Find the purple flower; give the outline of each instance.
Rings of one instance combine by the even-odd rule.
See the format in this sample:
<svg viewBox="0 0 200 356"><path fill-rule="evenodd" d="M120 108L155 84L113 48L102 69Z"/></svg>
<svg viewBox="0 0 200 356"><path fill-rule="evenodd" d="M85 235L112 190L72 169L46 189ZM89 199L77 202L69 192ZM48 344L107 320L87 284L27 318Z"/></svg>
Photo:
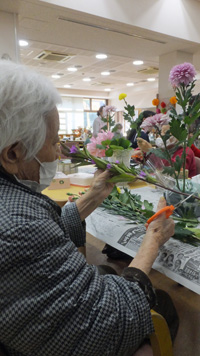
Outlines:
<svg viewBox="0 0 200 356"><path fill-rule="evenodd" d="M73 145L70 150L70 153L77 153L78 152L78 148L77 147Z"/></svg>
<svg viewBox="0 0 200 356"><path fill-rule="evenodd" d="M182 84L187 85L193 81L196 74L196 72L194 66L190 63L186 63L185 61L185 63L177 65L172 68L170 72L169 79L173 87L178 87Z"/></svg>
<svg viewBox="0 0 200 356"><path fill-rule="evenodd" d="M119 164L119 160L116 160L115 163L118 164Z"/></svg>
<svg viewBox="0 0 200 356"><path fill-rule="evenodd" d="M146 177L146 173L143 171L141 171L139 175L139 177L144 178Z"/></svg>
<svg viewBox="0 0 200 356"><path fill-rule="evenodd" d="M107 169L111 169L112 167L112 165L111 164L107 164Z"/></svg>
<svg viewBox="0 0 200 356"><path fill-rule="evenodd" d="M92 162L90 163L95 164L95 161L93 160L90 161Z"/></svg>

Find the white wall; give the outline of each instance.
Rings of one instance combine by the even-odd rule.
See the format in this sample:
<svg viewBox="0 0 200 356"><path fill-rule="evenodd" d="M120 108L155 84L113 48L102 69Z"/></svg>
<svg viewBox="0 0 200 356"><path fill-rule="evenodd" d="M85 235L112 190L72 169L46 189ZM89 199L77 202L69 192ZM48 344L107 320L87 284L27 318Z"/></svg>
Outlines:
<svg viewBox="0 0 200 356"><path fill-rule="evenodd" d="M200 2L193 0L112 0L64 0L41 0L41 1L75 10L97 16L103 17L107 19L118 21L123 23L136 26L164 34L177 37L195 42L200 43L200 23L199 19L200 13Z"/></svg>
<svg viewBox="0 0 200 356"><path fill-rule="evenodd" d="M152 107L152 101L155 97L158 92L158 90L156 83L155 86L149 86L149 88L144 91L138 90L137 92L137 88L131 88L133 89L128 88L123 91L114 91L110 94L110 98L109 100L110 104L116 106L117 110L123 111L124 105L124 100L119 101L119 94L123 93L127 94L126 100L128 104L133 105L135 105L136 110L137 109L143 109L147 108Z"/></svg>
<svg viewBox="0 0 200 356"><path fill-rule="evenodd" d="M0 11L0 58L2 58L6 59L8 58L4 58L6 54L7 55L14 61L19 61L19 57L17 39L17 16L14 14L9 13Z"/></svg>

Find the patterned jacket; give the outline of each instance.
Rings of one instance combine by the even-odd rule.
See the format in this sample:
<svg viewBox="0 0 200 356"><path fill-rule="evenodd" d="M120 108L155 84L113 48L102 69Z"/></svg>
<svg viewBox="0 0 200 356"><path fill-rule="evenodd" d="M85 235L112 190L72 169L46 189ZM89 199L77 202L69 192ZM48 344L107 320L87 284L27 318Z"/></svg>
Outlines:
<svg viewBox="0 0 200 356"><path fill-rule="evenodd" d="M127 350L136 348L144 337L153 331L149 304L145 295L139 284L129 281L122 277L110 275L100 276L96 267L88 264L83 255L79 253L76 246L84 245L85 237L85 230L81 221L75 202L65 206L61 210L59 206L46 196L35 192L11 178L1 173L0 178L0 341L6 348L9 355L24 356L32 355L37 356L85 356L124 355Z"/></svg>

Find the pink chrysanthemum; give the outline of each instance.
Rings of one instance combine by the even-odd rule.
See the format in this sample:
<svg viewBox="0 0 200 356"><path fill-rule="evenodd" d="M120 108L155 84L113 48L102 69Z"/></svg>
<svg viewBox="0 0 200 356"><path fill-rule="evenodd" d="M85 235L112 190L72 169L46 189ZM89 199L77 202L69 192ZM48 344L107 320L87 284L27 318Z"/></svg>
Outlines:
<svg viewBox="0 0 200 356"><path fill-rule="evenodd" d="M91 142L87 144L87 148L90 153L91 154L98 157L105 157L105 149L103 149L97 148L97 145L101 145L102 143L102 141L109 140L111 140L113 137L114 135L115 134L109 131L106 132L102 130L97 136L96 138L92 137L90 141L92 141Z"/></svg>
<svg viewBox="0 0 200 356"><path fill-rule="evenodd" d="M173 87L178 87L182 84L187 85L191 83L193 81L196 74L196 72L194 66L190 63L186 63L185 61L185 63L178 65L175 66L171 69L169 77L169 81L170 81Z"/></svg>
<svg viewBox="0 0 200 356"><path fill-rule="evenodd" d="M148 132L152 130L156 126L160 128L160 130L162 126L167 124L169 123L171 119L170 118L167 114L165 115L164 115L161 113L150 117L146 118L143 122L140 127L146 132Z"/></svg>

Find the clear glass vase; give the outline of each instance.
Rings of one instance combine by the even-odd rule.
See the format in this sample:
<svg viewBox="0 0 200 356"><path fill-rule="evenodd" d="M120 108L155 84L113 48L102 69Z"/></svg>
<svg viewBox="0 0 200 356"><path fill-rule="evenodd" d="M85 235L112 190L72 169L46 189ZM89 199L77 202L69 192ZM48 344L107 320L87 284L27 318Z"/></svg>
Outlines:
<svg viewBox="0 0 200 356"><path fill-rule="evenodd" d="M114 151L112 156L107 158L110 163L115 163L116 161L120 163L124 163L124 165L130 168L130 163L131 157L133 153L133 150L123 149L125 150L116 150Z"/></svg>

